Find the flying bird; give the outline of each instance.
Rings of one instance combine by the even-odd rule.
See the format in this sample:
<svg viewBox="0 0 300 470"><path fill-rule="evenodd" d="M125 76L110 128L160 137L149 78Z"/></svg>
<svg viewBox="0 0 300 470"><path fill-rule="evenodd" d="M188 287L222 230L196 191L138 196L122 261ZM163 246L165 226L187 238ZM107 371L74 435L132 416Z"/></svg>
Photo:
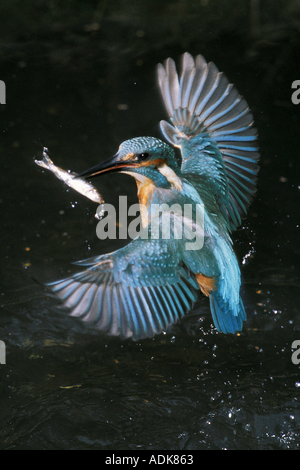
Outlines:
<svg viewBox="0 0 300 470"><path fill-rule="evenodd" d="M212 62L207 63L201 54L194 58L187 52L182 57L181 74L177 72L174 60L169 58L157 67L158 83L170 122L162 120L160 126L165 141L152 137L137 137L123 142L114 156L78 176L85 179L112 172L119 172L135 177L141 212L141 233L126 246L113 252L75 263L84 269L70 277L47 285L62 302L62 306L70 309L70 314L94 325L108 334L137 340L161 333L188 313L201 293L209 298L212 319L217 330L224 333L234 333L242 330L246 315L240 294L241 280L240 268L232 245L231 234L240 224L255 193L259 159L257 134L247 102ZM161 236L166 215L170 217L170 237ZM189 229L201 243L192 245L187 234ZM175 154L174 147L180 149L180 163ZM187 216L184 209L187 205L192 208ZM171 210L175 203L182 211ZM197 217L197 210L202 209L202 218ZM183 236L177 237L178 231L183 228ZM156 209L163 204L164 211Z"/></svg>

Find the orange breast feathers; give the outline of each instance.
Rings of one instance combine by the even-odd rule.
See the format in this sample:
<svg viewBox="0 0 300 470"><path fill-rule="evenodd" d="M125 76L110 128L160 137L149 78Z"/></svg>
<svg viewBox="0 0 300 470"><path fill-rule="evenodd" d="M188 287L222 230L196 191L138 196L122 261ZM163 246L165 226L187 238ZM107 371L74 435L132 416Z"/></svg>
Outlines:
<svg viewBox="0 0 300 470"><path fill-rule="evenodd" d="M209 297L209 296L211 292L212 291L216 290L216 279L213 277L208 277L201 273L195 275L196 279L201 290L203 294Z"/></svg>
<svg viewBox="0 0 300 470"><path fill-rule="evenodd" d="M153 193L155 189L155 185L150 178L138 176L135 176L137 182L139 203L140 203L141 209L142 224L143 228L148 224L148 208L152 201ZM165 159L158 159L142 162L140 166L156 166L157 170L165 177L172 187L176 188L177 190L182 191L182 181L170 167L166 163Z"/></svg>
<svg viewBox="0 0 300 470"><path fill-rule="evenodd" d="M137 180L138 193L139 203L147 207L150 205L152 198L153 193L155 189L155 186L151 179L145 178L145 182L142 183Z"/></svg>
<svg viewBox="0 0 300 470"><path fill-rule="evenodd" d="M137 180L136 181L138 189L138 195L140 207L142 226L144 228L148 225L149 221L148 212L148 208L151 202L153 193L155 189L155 185L154 184L150 179L146 178L145 177L145 181L142 183Z"/></svg>

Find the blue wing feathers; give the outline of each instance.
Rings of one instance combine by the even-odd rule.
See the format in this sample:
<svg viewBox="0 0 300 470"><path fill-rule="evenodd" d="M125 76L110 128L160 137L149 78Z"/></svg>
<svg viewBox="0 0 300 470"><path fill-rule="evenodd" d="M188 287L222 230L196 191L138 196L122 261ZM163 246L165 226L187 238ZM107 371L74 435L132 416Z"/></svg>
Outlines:
<svg viewBox="0 0 300 470"><path fill-rule="evenodd" d="M196 300L199 288L194 277L176 263L174 255L170 250L163 250L165 254L163 262L159 262L156 258L151 245L152 241L140 239L115 252L108 256L93 258L94 265L68 279L49 284L50 289L63 301L63 306L71 309L71 315L80 317L84 321L93 322L97 328L111 335L118 335L124 338L130 337L135 340L141 338L150 337L175 323L192 308L193 304ZM152 258L152 266L150 262L150 257L140 258L137 267L133 264L137 251L148 245ZM91 260L85 260L82 265L91 265ZM129 245L136 244L135 250ZM169 241L161 240L162 244ZM128 263L123 263L126 257Z"/></svg>
<svg viewBox="0 0 300 470"><path fill-rule="evenodd" d="M108 334L136 340L153 336L175 323L190 311L199 294L199 286L195 276L199 273L215 279L216 287L210 294L210 304L213 321L219 332L232 333L241 330L247 315L240 297L240 272L236 258L233 252L229 232L240 224L242 215L246 212L255 192L259 157L256 130L253 126L253 117L246 102L213 63L207 64L202 56L193 57L186 53L183 57L182 71L179 78L173 59L167 59L165 66L158 65L158 81L171 123L161 120L161 128L164 135L171 144L181 148L183 180L197 196L191 199L205 201L205 239L203 248L195 252L183 249L184 240L171 240L135 239L127 246L115 252L74 263L88 268L64 280L49 284L49 288L61 299L63 306L71 309L71 314L93 324Z"/></svg>
<svg viewBox="0 0 300 470"><path fill-rule="evenodd" d="M151 240L135 240L122 249L114 253L93 259L94 265L85 271L76 274L71 278L54 283L50 286L57 296L63 300L64 306L72 309L71 315L79 317L85 321L93 322L97 328L111 335L118 335L124 338L130 337L134 340L153 336L175 323L191 309L198 296L199 286L190 269L196 274L200 270L210 273L218 279L218 289L210 297L212 315L217 329L226 333L233 333L240 330L245 316L240 304L239 290L240 286L240 272L229 239L221 237L212 246L206 245L193 256L187 250L181 255L185 265L180 264L179 248L174 251L167 247L169 240L161 240L159 253L153 248ZM144 257L139 257L136 267L133 263L137 253L144 253ZM84 265L91 265L91 261L85 260ZM159 254L163 252L163 262ZM212 225L209 231L215 230Z"/></svg>
<svg viewBox="0 0 300 470"><path fill-rule="evenodd" d="M173 311L172 306L170 302L168 292L165 286L161 286L159 290L159 295L161 296L163 303L164 307L163 310L165 317L165 325L172 324L176 323L180 317L179 318L177 310Z"/></svg>
<svg viewBox="0 0 300 470"><path fill-rule="evenodd" d="M187 178L190 174L197 175L197 162L205 160L207 155L214 155L216 168L227 183L227 194L222 185L218 186L217 179L210 189L216 193L220 206L220 210L228 220L231 229L236 229L241 222L241 215L245 214L255 192L256 175L258 171L257 162L259 158L256 130L253 126L253 117L245 100L240 96L235 88L217 68L213 63L207 64L202 56L197 56L195 60L190 54L184 53L182 63L182 72L179 80L174 61L168 58L165 68L161 63L158 69L158 80L167 111L173 126L165 121L161 121L161 130L167 140L182 150L182 172ZM240 204L241 199L236 197L234 190L237 183L235 175L240 174L245 178L244 168L248 169L248 181L252 186L240 184L240 189L250 194L244 204ZM212 145L213 152L203 145L201 150L192 145L195 138L198 144L201 140ZM207 171L207 184L211 184L214 171L209 164ZM196 187L201 196L201 183L203 179L203 171L201 171L201 179ZM217 166L219 159L223 160L224 170ZM231 169L234 162L238 162L236 173ZM167 105L168 96L173 96L172 105ZM176 92L179 96L177 100L173 99ZM173 83L176 83L176 88L172 90Z"/></svg>
<svg viewBox="0 0 300 470"><path fill-rule="evenodd" d="M173 307L174 313L175 311L178 317L179 318L183 317L185 313L185 311L179 298L174 286L172 285L170 285L167 287L170 295L170 302Z"/></svg>

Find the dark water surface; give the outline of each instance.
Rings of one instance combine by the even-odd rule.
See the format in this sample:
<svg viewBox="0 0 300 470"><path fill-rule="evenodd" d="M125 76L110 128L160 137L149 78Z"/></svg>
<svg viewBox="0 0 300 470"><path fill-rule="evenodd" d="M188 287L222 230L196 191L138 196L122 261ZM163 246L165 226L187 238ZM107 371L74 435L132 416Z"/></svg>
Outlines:
<svg viewBox="0 0 300 470"><path fill-rule="evenodd" d="M0 339L6 343L7 365L0 365L0 449L166 449L298 449L300 441L300 369L291 359L293 341L300 340L299 281L299 203L300 189L299 140L300 108L291 103L291 82L300 78L298 35L282 59L287 42L283 40L248 51L239 40L228 35L210 42L137 49L120 50L110 42L101 50L93 40L70 50L62 40L42 45L21 43L6 51L0 63L0 79L6 82L8 103L0 107L1 209L1 234ZM262 159L257 196L243 225L234 235L236 251L242 267L244 301L249 318L241 335L225 336L212 329L207 299L201 299L192 314L165 334L136 343L107 337L65 314L39 283L54 280L75 271L70 262L116 249L125 242L115 240L99 241L96 236L95 204L68 189L49 172L43 173L32 160L41 157L43 146L47 146L55 164L79 172L114 154L122 140L141 135L159 136L158 121L165 118L155 81L155 64L169 56L177 58L187 49L193 54L200 53L217 64L237 86L252 108L260 135ZM107 202L117 204L119 195L128 195L130 203L137 202L135 183L126 175L112 175L95 182Z"/></svg>

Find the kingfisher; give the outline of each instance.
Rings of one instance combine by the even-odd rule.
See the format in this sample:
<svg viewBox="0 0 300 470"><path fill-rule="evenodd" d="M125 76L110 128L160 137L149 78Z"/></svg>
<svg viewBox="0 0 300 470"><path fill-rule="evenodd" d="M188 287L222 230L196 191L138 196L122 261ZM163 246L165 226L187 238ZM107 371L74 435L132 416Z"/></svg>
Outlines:
<svg viewBox="0 0 300 470"><path fill-rule="evenodd" d="M242 330L246 315L241 295L241 274L230 234L240 225L255 194L259 157L257 131L253 124L253 117L245 100L213 62L207 63L201 54L194 58L188 52L182 56L181 74L177 72L174 60L169 58L157 68L158 83L170 122L162 120L160 126L165 141L152 137L137 137L123 142L113 157L78 175L87 179L103 174L119 171L136 179L141 216L141 231L129 244L113 252L77 262L82 270L68 278L47 284L72 315L92 324L107 334L135 341L158 334L177 322L190 311L201 293L208 298L213 322L217 331L232 334ZM182 225L190 227L190 231L201 234L203 243L187 245L187 236L177 237L176 230ZM164 210L156 210L163 205L172 222L169 237L162 236ZM175 204L182 208L186 205L193 208L187 216L184 212L168 210ZM202 208L202 218L197 218L197 208ZM180 157L176 156L174 148L180 149Z"/></svg>

